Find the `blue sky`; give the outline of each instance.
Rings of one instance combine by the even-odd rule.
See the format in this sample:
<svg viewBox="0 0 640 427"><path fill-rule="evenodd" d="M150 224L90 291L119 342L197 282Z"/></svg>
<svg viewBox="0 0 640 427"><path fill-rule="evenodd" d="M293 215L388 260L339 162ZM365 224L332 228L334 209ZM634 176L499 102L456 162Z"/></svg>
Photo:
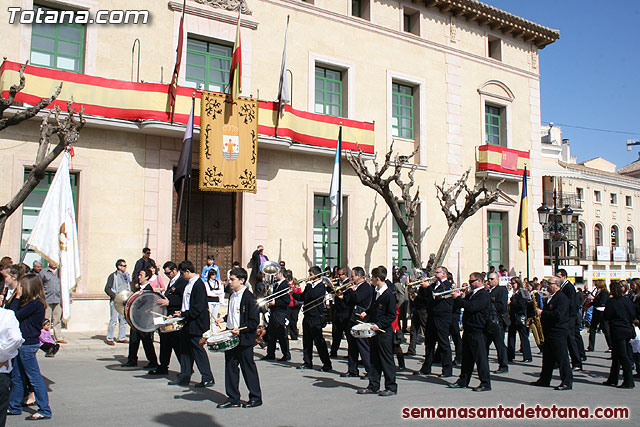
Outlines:
<svg viewBox="0 0 640 427"><path fill-rule="evenodd" d="M637 159L640 147L634 147L630 153L626 149L626 139L640 140L640 0L609 0L605 2L588 0L484 0L484 2L542 25L560 30L560 39L540 51L541 93L542 123L562 124L563 138L570 138L572 154L578 157L578 162L595 157L602 157L616 164L619 168ZM608 130L604 132L577 128L578 127Z"/></svg>

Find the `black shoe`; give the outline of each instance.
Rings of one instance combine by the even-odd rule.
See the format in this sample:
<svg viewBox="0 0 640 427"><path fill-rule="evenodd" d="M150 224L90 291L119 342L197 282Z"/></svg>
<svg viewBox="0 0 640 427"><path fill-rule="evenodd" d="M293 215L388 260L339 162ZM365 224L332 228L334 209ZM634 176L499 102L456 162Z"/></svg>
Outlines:
<svg viewBox="0 0 640 427"><path fill-rule="evenodd" d="M136 367L138 366L137 362L129 361L128 361L120 366L125 367Z"/></svg>
<svg viewBox="0 0 640 427"><path fill-rule="evenodd" d="M326 372L331 372L332 370L332 365L324 365L321 367L321 371Z"/></svg>
<svg viewBox="0 0 640 427"><path fill-rule="evenodd" d="M416 354L416 352L410 352L408 351L404 353L404 356L415 356Z"/></svg>
<svg viewBox="0 0 640 427"><path fill-rule="evenodd" d="M168 385L172 385L187 386L189 385L190 381L180 380L173 380L175 381L170 381L169 380Z"/></svg>
<svg viewBox="0 0 640 427"><path fill-rule="evenodd" d="M576 366L572 368L572 370L577 372L579 371L583 371L583 370L582 366Z"/></svg>
<svg viewBox="0 0 640 427"><path fill-rule="evenodd" d="M340 377L359 377L359 376L356 372L355 374L353 373L348 372L340 374Z"/></svg>
<svg viewBox="0 0 640 427"><path fill-rule="evenodd" d="M607 386L616 387L617 385L618 384L610 381L606 381L601 384Z"/></svg>
<svg viewBox="0 0 640 427"><path fill-rule="evenodd" d="M532 361L532 360L530 357L529 359L525 359L521 362L526 363L531 363Z"/></svg>
<svg viewBox="0 0 640 427"><path fill-rule="evenodd" d="M235 408L240 407L243 405L239 402L227 401L226 402L219 404L215 407L220 408Z"/></svg>
<svg viewBox="0 0 640 427"><path fill-rule="evenodd" d="M331 358L338 358L338 357L337 353L330 353L329 356Z"/></svg>
<svg viewBox="0 0 640 427"><path fill-rule="evenodd" d="M443 373L438 375L439 378L449 378L453 377L452 373Z"/></svg>
<svg viewBox="0 0 640 427"><path fill-rule="evenodd" d="M155 369L148 372L149 375L166 375L168 374L168 370L167 368L163 368L159 367Z"/></svg>
<svg viewBox="0 0 640 427"><path fill-rule="evenodd" d="M572 385L561 384L561 385L554 387L554 390L563 391L568 390L572 390Z"/></svg>
<svg viewBox="0 0 640 427"><path fill-rule="evenodd" d="M538 380L537 381L531 382L530 385L540 387L550 387L550 384L542 382Z"/></svg>
<svg viewBox="0 0 640 427"><path fill-rule="evenodd" d="M215 384L215 380L213 379L209 381L201 381L201 382L196 384L195 387L198 388L204 388L213 386Z"/></svg>
<svg viewBox="0 0 640 427"><path fill-rule="evenodd" d="M479 386L472 388L472 391L477 392L482 392L491 391L491 387L485 386Z"/></svg>
<svg viewBox="0 0 640 427"><path fill-rule="evenodd" d="M453 362L453 366L457 368L460 368L461 366L461 361L455 360Z"/></svg>
<svg viewBox="0 0 640 427"><path fill-rule="evenodd" d="M499 367L499 369L495 370L494 373L497 374L507 373L509 372L509 368L507 367Z"/></svg>
<svg viewBox="0 0 640 427"><path fill-rule="evenodd" d="M276 360L274 356L273 356L266 355L262 357L261 360Z"/></svg>
<svg viewBox="0 0 640 427"><path fill-rule="evenodd" d="M587 356L586 355L581 357L581 361L584 362L588 360Z"/></svg>
<svg viewBox="0 0 640 427"><path fill-rule="evenodd" d="M413 375L418 376L426 376L431 375L431 372L423 372L422 370L418 370L413 372Z"/></svg>
<svg viewBox="0 0 640 427"><path fill-rule="evenodd" d="M251 408L260 406L264 403L260 400L250 400L246 403L242 404L242 407L245 408Z"/></svg>
<svg viewBox="0 0 640 427"><path fill-rule="evenodd" d="M396 395L397 393L397 392L390 390L385 390L378 393L379 396L389 396Z"/></svg>
<svg viewBox="0 0 640 427"><path fill-rule="evenodd" d="M291 356L290 355L288 356L282 356L282 357L277 360L283 362L289 361L291 360Z"/></svg>
<svg viewBox="0 0 640 427"><path fill-rule="evenodd" d="M594 350L593 348L589 347L588 346L585 350L585 352L593 352Z"/></svg>
<svg viewBox="0 0 640 427"><path fill-rule="evenodd" d="M446 387L451 388L466 388L468 387L457 382L450 384Z"/></svg>
<svg viewBox="0 0 640 427"><path fill-rule="evenodd" d="M160 366L156 363L147 363L149 364L145 365L144 369L154 370Z"/></svg>
<svg viewBox="0 0 640 427"><path fill-rule="evenodd" d="M376 394L379 392L368 388L362 388L357 390L357 394Z"/></svg>
<svg viewBox="0 0 640 427"><path fill-rule="evenodd" d="M634 387L634 385L632 384L628 384L622 383L622 384L617 386L617 388L626 389L633 389Z"/></svg>
<svg viewBox="0 0 640 427"><path fill-rule="evenodd" d="M304 370L308 370L313 369L313 366L308 365L304 364L299 366L295 369Z"/></svg>

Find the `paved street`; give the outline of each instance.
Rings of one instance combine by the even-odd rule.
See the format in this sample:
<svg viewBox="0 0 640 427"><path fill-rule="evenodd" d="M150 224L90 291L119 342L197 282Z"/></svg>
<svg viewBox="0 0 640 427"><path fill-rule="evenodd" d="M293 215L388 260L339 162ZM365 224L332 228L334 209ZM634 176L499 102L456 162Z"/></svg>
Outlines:
<svg viewBox="0 0 640 427"><path fill-rule="evenodd" d="M625 406L631 409L631 420L597 420L591 425L638 425L638 414L633 411L638 404L637 390L614 389L600 385L606 378L609 366L608 354L601 351L590 353L583 373L576 374L573 392L563 392L533 387L527 384L537 378L541 359L534 349L534 364L513 363L508 374L492 375L493 392L475 393L470 390L448 389L439 377L417 378L405 373L399 374L399 395L390 397L356 395L356 389L367 385L364 380L352 378L341 378L337 373L346 371L346 359L333 360L335 372L301 371L294 369L302 360L301 341L292 342L293 363L257 361L263 393L264 406L257 408L217 409L214 405L225 400L224 387L223 353L209 353L216 382L214 387L204 390L191 387L168 386L166 377L150 377L141 369L127 369L119 367L126 357L127 345L105 346L103 333L67 333L70 341L55 358L39 357L40 365L49 387L53 418L41 424L60 426L170 426L174 427L230 425L261 426L386 426L401 423L402 407L439 407L519 406L522 402L529 406L557 404L563 406ZM438 425L495 425L495 420L424 420L406 421L415 424L434 423ZM574 425L581 421L545 420L518 421L518 425ZM22 416L10 416L7 423L9 427L33 425L23 419L29 412L25 411ZM410 369L417 369L422 358L410 358L407 364ZM170 379L174 378L179 366L172 360ZM492 371L497 368L493 350L490 361ZM604 340L600 337L596 348L604 350ZM246 389L241 380L241 391L246 399ZM198 382L200 378L197 372L191 380ZM471 386L478 385L478 380L473 378ZM259 357L265 352L256 347ZM556 376L552 385L560 383ZM339 355L347 355L343 348ZM418 346L419 355L424 347ZM433 372L439 373L439 366Z"/></svg>

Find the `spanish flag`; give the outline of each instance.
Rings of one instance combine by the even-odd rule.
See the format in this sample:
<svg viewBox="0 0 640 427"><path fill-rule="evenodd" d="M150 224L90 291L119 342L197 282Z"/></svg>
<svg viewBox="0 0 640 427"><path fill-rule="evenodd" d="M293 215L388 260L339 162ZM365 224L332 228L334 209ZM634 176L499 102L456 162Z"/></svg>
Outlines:
<svg viewBox="0 0 640 427"><path fill-rule="evenodd" d="M527 188L527 169L525 165L523 174L521 202L519 220L518 224L517 233L520 239L520 249L523 253L527 251L528 243L528 211Z"/></svg>
<svg viewBox="0 0 640 427"><path fill-rule="evenodd" d="M237 98L240 94L242 89L242 67L241 44L240 26L241 18L241 9L239 8L238 20L237 24L236 37L233 50L230 72L230 80L231 96L232 100Z"/></svg>

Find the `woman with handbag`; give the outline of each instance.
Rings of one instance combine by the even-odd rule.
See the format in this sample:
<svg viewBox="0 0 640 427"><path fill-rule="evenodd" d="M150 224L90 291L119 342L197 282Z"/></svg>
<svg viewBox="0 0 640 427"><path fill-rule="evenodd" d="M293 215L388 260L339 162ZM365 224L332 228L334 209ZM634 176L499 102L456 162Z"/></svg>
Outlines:
<svg viewBox="0 0 640 427"><path fill-rule="evenodd" d="M530 331L526 325L527 317L527 305L531 297L529 292L523 287L522 282L517 276L510 279L514 291L509 304L510 325L508 329L507 352L508 361L511 362L515 359L515 350L516 332L520 338L523 357L523 362L527 363L532 361L531 349L528 336Z"/></svg>

